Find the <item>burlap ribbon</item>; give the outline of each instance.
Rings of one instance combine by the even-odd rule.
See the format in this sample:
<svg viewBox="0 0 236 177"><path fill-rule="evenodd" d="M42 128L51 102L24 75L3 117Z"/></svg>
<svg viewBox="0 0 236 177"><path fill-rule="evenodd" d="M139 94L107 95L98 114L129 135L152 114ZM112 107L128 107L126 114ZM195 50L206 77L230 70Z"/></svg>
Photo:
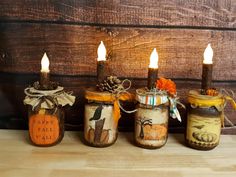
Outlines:
<svg viewBox="0 0 236 177"><path fill-rule="evenodd" d="M31 105L33 110L37 109L35 108L53 109L57 106L60 105L60 106L64 106L68 104L71 106L74 104L75 100L75 96L72 95L72 93L69 93L65 92L63 87L58 86L58 88L54 90L38 90L33 87L29 87L24 90L26 96L24 100L24 104L27 105Z"/></svg>
<svg viewBox="0 0 236 177"><path fill-rule="evenodd" d="M112 102L114 107L113 110L113 118L115 123L117 124L121 116L119 104L119 101L133 101L135 97L134 95L127 92L120 93L118 94L106 93L102 92L98 92L86 90L85 95L85 97L87 100L101 102Z"/></svg>

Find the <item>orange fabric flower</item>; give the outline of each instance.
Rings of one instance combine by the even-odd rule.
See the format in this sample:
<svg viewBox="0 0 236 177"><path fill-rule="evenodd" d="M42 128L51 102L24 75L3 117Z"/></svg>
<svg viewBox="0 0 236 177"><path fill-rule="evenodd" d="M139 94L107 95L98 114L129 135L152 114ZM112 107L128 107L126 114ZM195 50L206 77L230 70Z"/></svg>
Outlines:
<svg viewBox="0 0 236 177"><path fill-rule="evenodd" d="M159 78L161 79L157 80L156 86L158 89L167 91L170 95L175 95L176 93L176 85L172 80L163 78Z"/></svg>

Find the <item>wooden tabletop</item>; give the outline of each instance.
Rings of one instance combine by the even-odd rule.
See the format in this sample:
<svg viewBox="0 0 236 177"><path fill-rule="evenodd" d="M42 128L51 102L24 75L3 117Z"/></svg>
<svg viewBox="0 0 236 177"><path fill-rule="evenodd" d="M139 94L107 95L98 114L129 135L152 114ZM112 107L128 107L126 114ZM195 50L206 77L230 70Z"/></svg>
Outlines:
<svg viewBox="0 0 236 177"><path fill-rule="evenodd" d="M117 142L112 146L105 148L96 148L87 146L82 143L82 132L66 132L63 141L59 144L53 147L42 148L33 146L28 143L28 131L10 130L0 130L0 177L77 177L105 177L103 176L116 177L120 176L129 177L178 177L183 177L188 176L195 177L203 177L207 176L220 177L236 177L236 135L222 135L220 145L210 151L198 151L184 146L184 138L182 134L170 134L167 144L160 149L154 150L149 150L140 148L133 145L132 133L120 133Z"/></svg>

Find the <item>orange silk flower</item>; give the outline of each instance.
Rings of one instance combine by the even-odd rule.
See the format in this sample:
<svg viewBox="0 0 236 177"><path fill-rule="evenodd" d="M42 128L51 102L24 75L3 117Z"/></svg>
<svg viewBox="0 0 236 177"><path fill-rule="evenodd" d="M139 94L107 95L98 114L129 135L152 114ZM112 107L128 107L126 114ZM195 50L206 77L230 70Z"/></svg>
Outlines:
<svg viewBox="0 0 236 177"><path fill-rule="evenodd" d="M161 79L157 80L156 86L158 89L167 91L169 94L174 95L176 94L176 85L172 80L163 78L159 78Z"/></svg>

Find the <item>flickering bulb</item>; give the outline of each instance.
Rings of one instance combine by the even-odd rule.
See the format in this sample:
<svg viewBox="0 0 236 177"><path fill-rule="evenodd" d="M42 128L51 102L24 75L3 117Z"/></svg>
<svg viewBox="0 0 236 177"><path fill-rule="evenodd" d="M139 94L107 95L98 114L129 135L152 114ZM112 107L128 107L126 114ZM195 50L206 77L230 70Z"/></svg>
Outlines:
<svg viewBox="0 0 236 177"><path fill-rule="evenodd" d="M156 50L156 48L154 48L152 52L150 57L150 61L149 68L158 68L158 54Z"/></svg>
<svg viewBox="0 0 236 177"><path fill-rule="evenodd" d="M213 64L213 59L212 61L213 55L213 49L211 48L211 44L208 44L208 45L205 50L204 53L204 58L203 63L206 64Z"/></svg>
<svg viewBox="0 0 236 177"><path fill-rule="evenodd" d="M100 61L106 61L106 49L104 44L102 40L98 48L97 52L98 56L97 60Z"/></svg>
<svg viewBox="0 0 236 177"><path fill-rule="evenodd" d="M44 54L41 61L41 72L49 72L49 63L50 65L49 60L46 53L44 53Z"/></svg>

